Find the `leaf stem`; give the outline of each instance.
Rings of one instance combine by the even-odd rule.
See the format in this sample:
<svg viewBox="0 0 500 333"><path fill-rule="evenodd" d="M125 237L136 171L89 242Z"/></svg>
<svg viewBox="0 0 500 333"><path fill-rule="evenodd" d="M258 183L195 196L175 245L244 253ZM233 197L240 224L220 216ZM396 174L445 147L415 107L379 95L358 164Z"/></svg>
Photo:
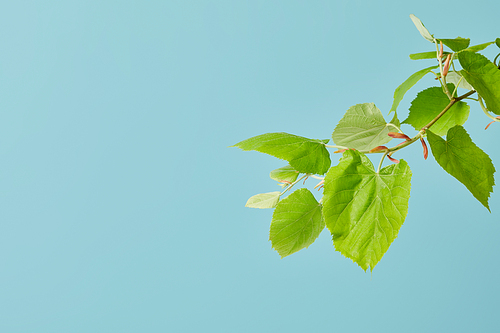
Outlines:
<svg viewBox="0 0 500 333"><path fill-rule="evenodd" d="M379 163L377 170L377 174L379 173L382 165L383 161L389 152L389 150L386 150L383 155Z"/></svg>
<svg viewBox="0 0 500 333"><path fill-rule="evenodd" d="M485 106L481 97L478 94L478 100L481 107L484 113L491 119L496 122L500 121L500 119L497 118L489 114L489 112Z"/></svg>
<svg viewBox="0 0 500 333"><path fill-rule="evenodd" d="M310 174L305 174L302 176L294 182L290 184L281 192L280 196L284 194L289 190L296 184L305 178L311 176Z"/></svg>

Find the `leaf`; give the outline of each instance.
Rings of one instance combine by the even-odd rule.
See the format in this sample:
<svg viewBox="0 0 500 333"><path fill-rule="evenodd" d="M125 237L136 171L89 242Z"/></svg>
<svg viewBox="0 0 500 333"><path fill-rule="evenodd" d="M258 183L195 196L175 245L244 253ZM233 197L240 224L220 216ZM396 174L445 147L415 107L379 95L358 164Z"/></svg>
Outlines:
<svg viewBox="0 0 500 333"><path fill-rule="evenodd" d="M444 46L445 45L455 52L457 52L467 48L468 47L470 43L470 39L466 38L458 37L454 39L438 39L438 40L443 42Z"/></svg>
<svg viewBox="0 0 500 333"><path fill-rule="evenodd" d="M247 203L246 203L245 207L254 208L266 209L267 208L275 208L278 203L281 192L277 191L278 192L271 192L259 194L255 195L248 199Z"/></svg>
<svg viewBox="0 0 500 333"><path fill-rule="evenodd" d="M465 129L461 126L455 126L448 131L446 142L444 139L430 131L427 131L427 138L431 147L432 152L439 165L447 172L465 185L475 198L485 206L489 210L488 200L494 184L494 175L495 169L489 156L474 144Z"/></svg>
<svg viewBox="0 0 500 333"><path fill-rule="evenodd" d="M433 66L420 70L413 74L399 86L396 89L394 93L394 100L391 109L389 113L396 110L399 104L403 98L406 92L412 87L421 79L433 69L439 68L437 66Z"/></svg>
<svg viewBox="0 0 500 333"><path fill-rule="evenodd" d="M456 87L457 83L459 87L460 88L468 90L474 90L474 88L469 84L465 78L456 72L449 72L446 77L446 79L448 83L453 83Z"/></svg>
<svg viewBox="0 0 500 333"><path fill-rule="evenodd" d="M376 107L374 103L364 103L355 105L349 108L342 119L340 120L333 133L332 138L335 144L346 147L361 150L367 150L386 143L392 139L386 134L394 130L395 124L387 123L384 118L380 110Z"/></svg>
<svg viewBox="0 0 500 333"><path fill-rule="evenodd" d="M344 154L338 165L330 169L325 178L324 191L323 214L326 225L331 232L336 250L354 261L364 270L373 269L381 259L397 235L407 215L410 192L411 171L406 161L401 160L399 164L393 164L382 169L380 173L376 173L370 160L363 154L357 151L347 150Z"/></svg>
<svg viewBox="0 0 500 333"><path fill-rule="evenodd" d="M294 192L280 202L274 211L270 229L270 240L274 249L279 253L282 258L287 256L309 246L314 242L325 227L321 211L321 206L308 189L302 188Z"/></svg>
<svg viewBox="0 0 500 333"><path fill-rule="evenodd" d="M273 170L270 174L270 178L279 182L287 182L292 183L298 178L299 172L298 172L293 168L289 165Z"/></svg>
<svg viewBox="0 0 500 333"><path fill-rule="evenodd" d="M500 48L500 38L496 38L495 42L498 47Z"/></svg>
<svg viewBox="0 0 500 333"><path fill-rule="evenodd" d="M423 37L427 40L433 43L434 43L434 38L425 27L421 21L421 20L416 17L415 15L411 14L410 13L410 17L416 27L422 36Z"/></svg>
<svg viewBox="0 0 500 333"><path fill-rule="evenodd" d="M443 92L441 87L431 87L420 92L412 102L409 115L407 119L402 122L408 124L414 127L418 131L430 122L448 105L450 101L445 93ZM456 125L460 125L464 124L468 117L470 108L465 102L459 101L454 104L432 127L432 131L440 136L445 135L448 129ZM451 92L455 89L453 84L448 84L448 88Z"/></svg>
<svg viewBox="0 0 500 333"><path fill-rule="evenodd" d="M465 52L469 51L472 52L476 52L480 51L484 49L490 45L494 43L495 42L489 42L485 43L472 46L459 52Z"/></svg>
<svg viewBox="0 0 500 333"><path fill-rule="evenodd" d="M413 54L410 54L409 56L411 60L433 59L437 59L436 51L431 51L429 52L425 52ZM443 54L445 55L450 54L452 53L444 51Z"/></svg>
<svg viewBox="0 0 500 333"><path fill-rule="evenodd" d="M459 72L463 75L467 82L471 84L481 97L485 100L488 110L496 114L500 114L500 70L483 55L471 52L460 52L458 57L463 70Z"/></svg>
<svg viewBox="0 0 500 333"><path fill-rule="evenodd" d="M247 139L236 144L231 147L238 147L245 151L253 150L268 154L281 159L288 161L293 168L301 173L322 174L326 173L331 164L330 157L325 145L329 140L314 140L286 133L267 133Z"/></svg>

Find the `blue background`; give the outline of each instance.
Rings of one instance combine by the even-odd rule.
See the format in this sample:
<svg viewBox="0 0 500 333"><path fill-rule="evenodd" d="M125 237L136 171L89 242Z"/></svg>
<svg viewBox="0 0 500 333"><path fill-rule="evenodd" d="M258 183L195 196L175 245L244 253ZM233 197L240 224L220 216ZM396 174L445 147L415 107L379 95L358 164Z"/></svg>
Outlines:
<svg viewBox="0 0 500 333"><path fill-rule="evenodd" d="M497 1L452 2L419 1L408 4L398 1L168 1L2 1L0 8L0 332L8 332L416 332L490 332L497 329L499 305L498 261L500 250L499 193L490 196L491 214L459 183L439 167L431 156L426 162L417 143L395 156L408 160L413 172L409 213L398 237L372 274L363 272L358 266L335 251L326 230L310 248L281 260L267 238L272 211L244 208L245 201L254 194L280 190L267 174L285 163L266 155L227 147L246 138L268 132L282 131L313 138L328 139L341 116L353 104L373 102L387 115L395 88L414 71L434 64L433 60L411 61L407 54L433 50L433 46L420 36L408 16L413 12L437 38L470 37L474 45L500 38ZM474 102L466 128L476 143L500 166L499 124L484 130L488 120ZM418 90L437 83L429 75L410 91L399 107L401 120ZM492 59L499 50L494 44L482 53ZM415 132L408 126L402 127L409 135Z"/></svg>

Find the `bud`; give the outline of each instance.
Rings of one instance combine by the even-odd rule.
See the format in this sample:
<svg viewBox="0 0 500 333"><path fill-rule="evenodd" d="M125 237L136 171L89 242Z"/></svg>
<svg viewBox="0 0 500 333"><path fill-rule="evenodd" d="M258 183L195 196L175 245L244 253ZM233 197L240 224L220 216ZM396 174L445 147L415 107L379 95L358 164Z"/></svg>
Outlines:
<svg viewBox="0 0 500 333"><path fill-rule="evenodd" d="M381 152L389 150L386 146L378 146L374 148L369 151L369 153L374 153Z"/></svg>
<svg viewBox="0 0 500 333"><path fill-rule="evenodd" d="M423 138L420 138L422 144L423 150L424 159L426 160L428 156L428 149L426 144Z"/></svg>
<svg viewBox="0 0 500 333"><path fill-rule="evenodd" d="M333 152L336 153L342 153L346 151L346 149L340 149L336 151Z"/></svg>
<svg viewBox="0 0 500 333"><path fill-rule="evenodd" d="M448 54L447 58L446 58L443 70L443 75L441 76L446 77L447 74L449 70L451 57L451 54Z"/></svg>
<svg viewBox="0 0 500 333"><path fill-rule="evenodd" d="M488 127L493 123L497 121L493 121L489 123L485 128L485 130L489 128ZM495 117L498 119L500 119L500 116Z"/></svg>
<svg viewBox="0 0 500 333"><path fill-rule="evenodd" d="M390 152L387 156L391 161L397 164L399 163L399 160L396 159L391 157L392 152L391 154Z"/></svg>
<svg viewBox="0 0 500 333"><path fill-rule="evenodd" d="M440 47L439 58L440 60L443 56L443 44L441 40L440 43Z"/></svg>
<svg viewBox="0 0 500 333"><path fill-rule="evenodd" d="M389 136L393 138L405 139L405 140L409 141L412 139L406 135L402 133L393 132L389 132L388 135Z"/></svg>

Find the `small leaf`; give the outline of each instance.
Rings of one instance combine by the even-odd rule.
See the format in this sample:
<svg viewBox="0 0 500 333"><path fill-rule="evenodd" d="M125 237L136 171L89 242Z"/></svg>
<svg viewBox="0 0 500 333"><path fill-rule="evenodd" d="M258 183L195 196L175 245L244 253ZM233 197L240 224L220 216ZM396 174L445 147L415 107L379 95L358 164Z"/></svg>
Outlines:
<svg viewBox="0 0 500 333"><path fill-rule="evenodd" d="M458 37L454 39L438 39L438 40L443 42L444 46L445 45L455 52L457 52L467 48L468 47L470 43L470 39L466 38Z"/></svg>
<svg viewBox="0 0 500 333"><path fill-rule="evenodd" d="M246 203L245 207L254 208L266 209L267 208L272 208L276 207L277 203L278 203L281 192L277 191L275 192L271 192L259 194L255 195L248 199L247 203Z"/></svg>
<svg viewBox="0 0 500 333"><path fill-rule="evenodd" d="M417 131L424 127L438 115L450 102L446 94L443 92L441 87L431 87L420 92L412 102L409 115L407 119L403 123L409 124L414 127ZM432 127L433 132L441 136L445 135L448 129L456 125L460 125L464 124L468 117L470 108L465 102L459 101L452 106ZM448 88L451 92L455 89L453 84L448 84Z"/></svg>
<svg viewBox="0 0 500 333"><path fill-rule="evenodd" d="M423 37L427 40L433 43L434 43L434 38L425 27L421 21L421 20L416 17L415 15L411 14L410 13L410 17L416 27L422 36Z"/></svg>
<svg viewBox="0 0 500 333"><path fill-rule="evenodd" d="M485 206L489 210L488 200L494 184L494 175L495 169L489 156L474 144L468 134L462 126L455 126L448 131L446 140L428 130L427 133L427 138L431 147L432 153L440 166L447 172L465 185L475 198Z"/></svg>
<svg viewBox="0 0 500 333"><path fill-rule="evenodd" d="M361 150L369 150L377 146L382 145L392 140L387 134L394 129L395 124L387 123L384 118L380 110L372 103L356 104L349 108L342 119L340 120L333 133L332 138L335 144L346 147Z"/></svg>
<svg viewBox="0 0 500 333"><path fill-rule="evenodd" d="M486 43L480 44L473 46L472 46L461 51L459 52L466 52L468 51L473 52L477 52L483 50L490 45L494 43L495 42L488 42Z"/></svg>
<svg viewBox="0 0 500 333"><path fill-rule="evenodd" d="M270 238L273 247L279 253L282 258L309 246L315 241L325 226L324 222L322 218L321 207L312 194L308 189L302 188L294 192L280 202L274 211L270 229Z"/></svg>
<svg viewBox="0 0 500 333"><path fill-rule="evenodd" d="M292 183L298 178L299 172L298 172L293 168L291 166L287 165L287 166L276 169L270 172L270 178L279 182L285 182Z"/></svg>
<svg viewBox="0 0 500 333"><path fill-rule="evenodd" d="M425 52L413 54L410 54L409 56L411 60L433 59L437 59L436 52L437 51L432 51L428 52ZM445 52L447 51L443 52L444 55L451 54L450 52Z"/></svg>
<svg viewBox="0 0 500 333"><path fill-rule="evenodd" d="M231 147L238 147L245 151L253 150L268 154L281 159L288 161L293 168L301 173L322 174L326 173L331 164L330 157L325 145L329 140L314 140L286 133L267 133L240 142Z"/></svg>
<svg viewBox="0 0 500 333"><path fill-rule="evenodd" d="M325 178L324 193L323 214L326 225L331 232L336 250L354 261L365 271L370 267L371 271L376 266L397 236L407 214L410 189L411 171L406 161L400 159L400 163L388 166L376 173L370 160L363 154L357 151L348 150L344 154L338 165L330 168Z"/></svg>
<svg viewBox="0 0 500 333"><path fill-rule="evenodd" d="M438 66L433 66L420 70L413 74L399 86L396 89L394 93L394 100L391 109L389 113L396 110L399 104L403 98L406 92L412 87L421 79L427 74L431 72L431 70L438 68ZM435 52L434 55L435 57Z"/></svg>
<svg viewBox="0 0 500 333"><path fill-rule="evenodd" d="M458 54L459 61L463 68L460 72L471 86L472 85L481 97L485 100L488 110L496 114L500 114L500 70L490 61L485 57L483 55L471 52L462 52Z"/></svg>
<svg viewBox="0 0 500 333"><path fill-rule="evenodd" d="M447 76L446 75L446 79L448 83L452 83L456 86L458 83L458 87L463 89L470 90L474 90L474 88L469 84L465 78L456 72L449 72Z"/></svg>
<svg viewBox="0 0 500 333"><path fill-rule="evenodd" d="M496 38L495 42L498 47L500 48L500 38Z"/></svg>

